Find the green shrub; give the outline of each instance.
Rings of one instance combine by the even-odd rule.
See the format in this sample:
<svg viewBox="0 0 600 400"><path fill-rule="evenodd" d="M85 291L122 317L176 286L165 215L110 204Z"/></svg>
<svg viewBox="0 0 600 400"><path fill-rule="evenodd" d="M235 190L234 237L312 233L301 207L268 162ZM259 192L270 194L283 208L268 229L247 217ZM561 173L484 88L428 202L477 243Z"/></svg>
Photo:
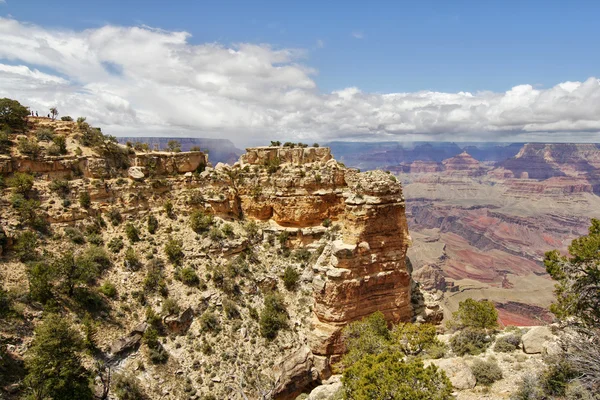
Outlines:
<svg viewBox="0 0 600 400"><path fill-rule="evenodd" d="M50 142L54 139L55 135L54 130L49 128L41 128L37 130L36 130L35 134L38 141L46 142Z"/></svg>
<svg viewBox="0 0 600 400"><path fill-rule="evenodd" d="M460 302L458 310L453 313L451 321L448 324L450 328L457 329L470 328L487 330L488 329L496 329L498 326L498 313L494 305L491 301L483 300L478 301L470 298Z"/></svg>
<svg viewBox="0 0 600 400"><path fill-rule="evenodd" d="M390 399L409 400L452 400L452 385L444 373L432 365L425 368L422 361L417 358L410 358L405 361L402 353L385 352L377 355L369 354L359 360L344 370L342 381L344 386L346 398L357 400L385 400Z"/></svg>
<svg viewBox="0 0 600 400"><path fill-rule="evenodd" d="M35 138L28 139L20 136L17 143L17 147L20 153L27 156L32 159L36 159L42 154L42 149Z"/></svg>
<svg viewBox="0 0 600 400"><path fill-rule="evenodd" d="M7 180L8 185L13 188L15 192L23 195L27 195L33 187L34 183L34 178L31 174L17 172L12 177Z"/></svg>
<svg viewBox="0 0 600 400"><path fill-rule="evenodd" d="M156 217L154 215L150 214L148 217L147 222L147 227L148 231L150 234L154 234L157 230L158 228L158 221Z"/></svg>
<svg viewBox="0 0 600 400"><path fill-rule="evenodd" d="M66 227L64 230L65 235L72 243L81 245L85 243L85 238L83 234L79 229L72 227Z"/></svg>
<svg viewBox="0 0 600 400"><path fill-rule="evenodd" d="M265 160L264 165L266 168L268 173L271 174L276 173L280 167L281 161L278 157L274 157L276 158Z"/></svg>
<svg viewBox="0 0 600 400"><path fill-rule="evenodd" d="M9 132L8 132L0 126L0 154L10 154L10 151L13 143L10 139Z"/></svg>
<svg viewBox="0 0 600 400"><path fill-rule="evenodd" d="M113 394L120 400L146 400L147 398L143 391L143 390L137 379L135 376L122 373L113 376L111 384Z"/></svg>
<svg viewBox="0 0 600 400"><path fill-rule="evenodd" d="M322 222L322 226L327 228L331 226L332 224L331 219L327 218Z"/></svg>
<svg viewBox="0 0 600 400"><path fill-rule="evenodd" d="M294 259L298 262L307 262L311 259L312 254L309 250L305 248L295 250L293 255Z"/></svg>
<svg viewBox="0 0 600 400"><path fill-rule="evenodd" d="M497 362L489 359L484 361L480 359L475 359L471 367L472 372L476 379L477 384L488 386L499 380L503 377L502 371L499 366Z"/></svg>
<svg viewBox="0 0 600 400"><path fill-rule="evenodd" d="M69 182L67 180L55 179L49 185L49 189L54 192L58 194L59 196L64 198L65 197L69 194L71 189L70 186Z"/></svg>
<svg viewBox="0 0 600 400"><path fill-rule="evenodd" d="M120 212L117 208L113 208L108 211L107 215L110 221L113 226L118 226L123 220L122 216Z"/></svg>
<svg viewBox="0 0 600 400"><path fill-rule="evenodd" d="M61 135L57 135L52 139L53 144L49 147L48 151L50 155L62 155L67 154L67 144L66 137Z"/></svg>
<svg viewBox="0 0 600 400"><path fill-rule="evenodd" d="M219 241L225 237L221 230L217 227L215 226L211 228L208 235L210 239L214 242L218 242Z"/></svg>
<svg viewBox="0 0 600 400"><path fill-rule="evenodd" d="M287 266L284 272L283 278L284 284L287 290L293 290L296 288L299 278L299 274L293 267L289 266Z"/></svg>
<svg viewBox="0 0 600 400"><path fill-rule="evenodd" d="M162 315L166 316L171 315L178 315L180 312L180 308L179 304L175 300L171 298L166 298L162 305L162 312L161 310Z"/></svg>
<svg viewBox="0 0 600 400"><path fill-rule="evenodd" d="M261 335L269 340L275 339L279 331L287 327L288 317L286 306L282 296L276 293L266 294L264 301L264 307L261 313L259 322Z"/></svg>
<svg viewBox="0 0 600 400"><path fill-rule="evenodd" d="M168 200L164 203L164 207L163 205L166 215L170 218L174 218L174 207L171 201L169 200Z"/></svg>
<svg viewBox="0 0 600 400"><path fill-rule="evenodd" d="M579 374L574 370L572 365L567 360L562 357L555 357L557 358L547 360L547 366L540 377L540 385L544 393L545 394L553 397L558 396L564 396L568 385L572 380L579 377Z"/></svg>
<svg viewBox="0 0 600 400"><path fill-rule="evenodd" d="M132 247L128 247L125 253L124 260L124 264L126 269L133 271L137 271L141 268L141 264L137 255L135 251Z"/></svg>
<svg viewBox="0 0 600 400"><path fill-rule="evenodd" d="M127 223L125 228L126 234L131 243L134 243L139 241L140 239L139 234L139 230L132 224L131 223Z"/></svg>
<svg viewBox="0 0 600 400"><path fill-rule="evenodd" d="M517 389L510 398L512 400L539 400L546 399L539 384L538 377L534 374L530 373L526 373L521 379L517 385Z"/></svg>
<svg viewBox="0 0 600 400"><path fill-rule="evenodd" d="M112 266L112 261L110 257L106 251L102 247L96 246L91 245L86 248L83 253L78 259L89 264L94 264L95 267L100 273L105 271Z"/></svg>
<svg viewBox="0 0 600 400"><path fill-rule="evenodd" d="M450 345L454 353L459 356L462 356L466 354L477 355L483 352L489 346L490 342L486 333L482 330L471 328L467 328L453 335L450 340Z"/></svg>
<svg viewBox="0 0 600 400"><path fill-rule="evenodd" d="M196 210L191 214L190 219L190 225L191 229L195 231L196 233L200 233L208 231L214 222L214 217L210 214L206 214L200 210Z"/></svg>
<svg viewBox="0 0 600 400"><path fill-rule="evenodd" d="M117 292L116 286L110 282L105 282L98 290L103 294L108 297L112 299L116 298Z"/></svg>
<svg viewBox="0 0 600 400"><path fill-rule="evenodd" d="M520 336L516 335L510 334L497 339L493 349L496 352L511 352L515 350L519 347L521 341Z"/></svg>
<svg viewBox="0 0 600 400"><path fill-rule="evenodd" d="M415 356L420 354L433 346L441 344L440 343L437 338L436 327L430 324L399 323L398 325L394 326L391 333L394 346L403 353L408 356Z"/></svg>
<svg viewBox="0 0 600 400"><path fill-rule="evenodd" d="M91 203L91 198L89 192L85 191L83 192L81 192L79 196L79 203L82 208L87 209L90 207Z"/></svg>
<svg viewBox="0 0 600 400"><path fill-rule="evenodd" d="M34 260L38 258L38 238L36 234L30 231L25 231L18 236L14 249L20 261L25 262Z"/></svg>
<svg viewBox="0 0 600 400"><path fill-rule="evenodd" d="M170 262L176 265L180 264L185 256L182 249L182 245L183 245L182 241L170 237L165 245L164 250L166 255Z"/></svg>
<svg viewBox="0 0 600 400"><path fill-rule="evenodd" d="M146 276L144 280L144 287L145 291L149 292L153 292L157 291L163 295L168 294L168 290L167 285L164 279L163 272L163 266L162 262L156 259L153 259L148 262L148 270Z"/></svg>
<svg viewBox="0 0 600 400"><path fill-rule="evenodd" d="M40 202L33 199L26 199L22 195L17 193L12 196L11 201L13 208L15 208L21 223L39 231L43 232L47 231L49 223L45 218L38 213L40 208Z"/></svg>
<svg viewBox="0 0 600 400"><path fill-rule="evenodd" d="M219 332L221 328L218 317L214 313L207 311L205 311L200 318L200 325L201 331L206 332Z"/></svg>
<svg viewBox="0 0 600 400"><path fill-rule="evenodd" d="M200 279L194 269L190 267L185 267L176 271L176 279L180 280L183 283L188 286L198 286L200 283Z"/></svg>
<svg viewBox="0 0 600 400"><path fill-rule="evenodd" d="M123 249L124 245L123 239L119 236L120 237L115 237L110 240L108 244L108 247L110 251L114 253L118 253Z"/></svg>
<svg viewBox="0 0 600 400"><path fill-rule="evenodd" d="M87 241L91 244L97 246L103 246L104 242L102 236L96 233L92 233L87 235Z"/></svg>
<svg viewBox="0 0 600 400"><path fill-rule="evenodd" d="M69 116L62 116L61 119L63 121L67 121L72 122L73 120L73 118Z"/></svg>
<svg viewBox="0 0 600 400"><path fill-rule="evenodd" d="M236 304L232 301L228 299L224 299L226 300L223 300L223 310L228 319L240 318L240 313L238 308Z"/></svg>
<svg viewBox="0 0 600 400"><path fill-rule="evenodd" d="M41 262L28 263L27 270L27 276L29 283L29 296L33 301L37 301L45 305L53 296L52 291L52 281L55 275L54 270L51 265Z"/></svg>
<svg viewBox="0 0 600 400"><path fill-rule="evenodd" d="M230 224L227 223L223 225L222 229L221 229L223 234L227 237L230 238L234 236L234 233L233 226Z"/></svg>

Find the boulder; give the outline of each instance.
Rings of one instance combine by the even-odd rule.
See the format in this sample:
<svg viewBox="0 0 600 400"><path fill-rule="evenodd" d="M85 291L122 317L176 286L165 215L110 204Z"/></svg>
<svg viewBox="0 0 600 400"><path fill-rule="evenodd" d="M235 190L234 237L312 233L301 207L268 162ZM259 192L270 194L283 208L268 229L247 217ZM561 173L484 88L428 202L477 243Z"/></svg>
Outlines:
<svg viewBox="0 0 600 400"><path fill-rule="evenodd" d="M532 328L522 336L523 351L528 354L537 354L542 353L546 343L551 340L554 336L551 331L549 327L545 326L537 326Z"/></svg>
<svg viewBox="0 0 600 400"><path fill-rule="evenodd" d="M476 379L470 368L462 358L449 358L447 359L432 360L430 363L437 366L439 368L444 371L455 389L462 390L471 389L475 387L476 383Z"/></svg>
<svg viewBox="0 0 600 400"><path fill-rule="evenodd" d="M273 392L274 399L293 399L310 385L318 381L318 372L314 366L314 358L312 352L307 346L303 346L289 355L281 361L274 367L274 371L276 379L276 385Z"/></svg>
<svg viewBox="0 0 600 400"><path fill-rule="evenodd" d="M118 339L111 344L110 350L111 354L115 355L125 353L136 349L139 345L142 338L142 334L138 332L134 332L128 336Z"/></svg>
<svg viewBox="0 0 600 400"><path fill-rule="evenodd" d="M323 384L317 387L311 391L307 399L308 400L327 400L331 399L338 398L339 393L342 389L342 384L339 374L331 377L328 381L323 382Z"/></svg>
<svg viewBox="0 0 600 400"><path fill-rule="evenodd" d="M131 179L136 180L143 180L144 176L145 176L143 171L141 167L137 167L133 166L135 167L130 167L128 171L128 175Z"/></svg>
<svg viewBox="0 0 600 400"><path fill-rule="evenodd" d="M180 335L185 333L189 328L193 320L194 314L193 308L189 307L179 316L168 316L164 318L164 323L168 330L171 334Z"/></svg>

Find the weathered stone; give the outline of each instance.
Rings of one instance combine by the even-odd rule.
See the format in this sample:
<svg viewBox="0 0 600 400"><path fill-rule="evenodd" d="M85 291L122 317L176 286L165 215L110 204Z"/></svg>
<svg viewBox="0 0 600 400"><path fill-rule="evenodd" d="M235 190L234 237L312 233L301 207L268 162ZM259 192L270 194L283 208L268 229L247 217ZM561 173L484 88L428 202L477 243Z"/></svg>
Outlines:
<svg viewBox="0 0 600 400"><path fill-rule="evenodd" d="M307 346L303 346L289 355L277 364L274 368L274 372L276 379L276 385L273 393L274 399L293 399L309 385L318 380L318 373L314 366L314 358L312 353Z"/></svg>
<svg viewBox="0 0 600 400"><path fill-rule="evenodd" d="M325 382L311 391L307 399L308 400L327 400L337 398L339 398L339 393L342 389L343 386L339 375L332 377L329 381Z"/></svg>
<svg viewBox="0 0 600 400"><path fill-rule="evenodd" d="M185 333L189 328L193 320L194 314L193 308L189 307L179 316L168 316L164 318L164 323L168 330L171 334L180 335Z"/></svg>
<svg viewBox="0 0 600 400"><path fill-rule="evenodd" d="M136 180L143 180L144 178L144 173L141 167L130 167L128 171L128 175L131 179Z"/></svg>
<svg viewBox="0 0 600 400"><path fill-rule="evenodd" d="M476 379L467 363L461 358L451 358L447 359L431 360L429 363L435 365L439 368L444 371L455 389L461 390L472 389L476 384Z"/></svg>
<svg viewBox="0 0 600 400"><path fill-rule="evenodd" d="M542 353L545 344L554 337L550 329L546 326L537 326L532 328L522 336L522 343L524 352L530 354L537 354Z"/></svg>
<svg viewBox="0 0 600 400"><path fill-rule="evenodd" d="M138 347L142 338L142 334L136 332L128 336L118 339L111 344L110 351L114 356L115 355L131 351Z"/></svg>

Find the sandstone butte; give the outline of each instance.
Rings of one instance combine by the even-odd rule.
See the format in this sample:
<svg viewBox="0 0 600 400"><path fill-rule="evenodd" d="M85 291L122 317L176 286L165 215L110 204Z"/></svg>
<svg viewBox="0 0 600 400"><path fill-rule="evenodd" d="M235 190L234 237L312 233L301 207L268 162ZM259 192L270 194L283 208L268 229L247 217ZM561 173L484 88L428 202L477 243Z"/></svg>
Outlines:
<svg viewBox="0 0 600 400"><path fill-rule="evenodd" d="M344 351L340 333L346 324L380 310L390 322L408 321L412 318L411 297L411 277L405 260L409 239L402 188L396 178L381 171L360 172L342 166L333 159L329 148L300 148L258 147L249 149L232 168L222 164L216 166L216 171L225 171L229 174L241 173L250 166L258 166L280 162L283 173L277 176L261 175L245 180L243 185L238 184L227 209L214 210L220 212L236 212L260 220L270 220L282 227L302 228L306 235L302 240L306 244L312 240L310 236L322 229L321 224L326 218L342 224L342 239L330 243L313 267L316 273L313 279L314 312L309 340L311 349L315 356L327 357L340 355ZM310 173L303 173L293 167L307 166ZM202 175L208 177L212 173L206 170ZM256 188L263 188L258 196Z"/></svg>
<svg viewBox="0 0 600 400"><path fill-rule="evenodd" d="M401 185L393 175L380 171L361 172L347 167L333 159L329 148L254 147L247 150L233 166L218 163L213 169L202 152L171 153L165 152L129 153L130 170L115 172L106 160L89 151L79 156L72 155L43 158L36 160L17 155L0 158L0 173L31 172L46 180L66 177L75 171L88 178L127 177L139 183L146 177L169 176L175 178L176 184L169 189L140 184L123 207L123 212L144 210L165 200L161 196L168 190L198 190L203 194L205 210L227 219L249 218L267 222L277 231L288 231L295 235L291 245L309 246L327 232L322 223L329 219L342 228L337 240L330 241L314 265L312 282L314 302L313 314L308 331L308 344L314 356L314 365L321 377L327 376L329 363L336 360L345 350L340 336L344 325L380 310L389 322L410 321L413 316L411 301L411 271L405 259L410 240L405 213L405 204ZM88 188L93 201L100 202L100 210L107 210L114 195L110 183ZM47 216L50 222L72 223L87 217L85 210L54 214L52 209L47 209ZM268 173L268 165L276 165L276 172ZM16 233L7 228L7 237L14 237Z"/></svg>

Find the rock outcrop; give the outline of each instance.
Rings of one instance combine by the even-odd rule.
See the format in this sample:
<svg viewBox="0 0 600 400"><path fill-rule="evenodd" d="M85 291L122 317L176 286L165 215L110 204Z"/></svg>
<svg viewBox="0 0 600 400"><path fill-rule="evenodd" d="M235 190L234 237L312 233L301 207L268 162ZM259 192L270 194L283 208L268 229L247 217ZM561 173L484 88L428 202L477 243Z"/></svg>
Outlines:
<svg viewBox="0 0 600 400"><path fill-rule="evenodd" d="M308 347L304 346L288 356L274 367L275 376L277 376L276 383L273 393L274 398L283 400L294 399L309 385L315 383L318 379L318 373L313 364L313 355Z"/></svg>
<svg viewBox="0 0 600 400"><path fill-rule="evenodd" d="M545 347L546 343L553 339L554 337L549 327L545 326L537 326L532 328L526 333L521 337L524 352L530 354L537 354L542 353Z"/></svg>

